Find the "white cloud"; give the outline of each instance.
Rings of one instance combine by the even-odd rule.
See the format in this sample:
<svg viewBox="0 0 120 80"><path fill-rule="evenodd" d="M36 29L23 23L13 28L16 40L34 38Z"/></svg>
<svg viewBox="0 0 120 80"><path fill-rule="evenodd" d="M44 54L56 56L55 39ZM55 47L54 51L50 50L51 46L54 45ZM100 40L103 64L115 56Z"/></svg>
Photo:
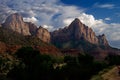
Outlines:
<svg viewBox="0 0 120 80"><path fill-rule="evenodd" d="M120 42L120 24L116 23L112 23L108 25L110 26L106 28L106 31L108 36L110 40L117 41L119 40ZM104 30L104 32L105 32L105 31Z"/></svg>
<svg viewBox="0 0 120 80"><path fill-rule="evenodd" d="M112 20L108 17L104 19L107 21Z"/></svg>
<svg viewBox="0 0 120 80"><path fill-rule="evenodd" d="M27 17L29 18L23 18L24 21L27 22L37 23L39 21L34 17L30 17L32 18Z"/></svg>
<svg viewBox="0 0 120 80"><path fill-rule="evenodd" d="M94 6L100 8L112 9L116 7L115 6L114 4L103 4L95 3Z"/></svg>
<svg viewBox="0 0 120 80"><path fill-rule="evenodd" d="M70 23L75 19L73 18L67 18L69 19L64 19L63 22L65 25L66 26L70 25Z"/></svg>
<svg viewBox="0 0 120 80"><path fill-rule="evenodd" d="M41 26L46 29L51 31L55 29L54 28L53 26L43 25Z"/></svg>

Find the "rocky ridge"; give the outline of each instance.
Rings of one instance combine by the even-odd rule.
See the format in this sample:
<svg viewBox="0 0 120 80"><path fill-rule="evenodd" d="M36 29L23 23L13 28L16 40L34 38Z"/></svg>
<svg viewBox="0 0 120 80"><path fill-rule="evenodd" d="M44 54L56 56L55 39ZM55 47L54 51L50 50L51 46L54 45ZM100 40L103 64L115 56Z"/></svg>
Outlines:
<svg viewBox="0 0 120 80"><path fill-rule="evenodd" d="M115 54L120 52L119 50L111 48L109 45L105 35L104 34L97 36L96 35L94 31L90 28L84 24L77 18L67 27L57 30L50 32L46 29L40 26L41 27L38 27L34 24L30 22L25 22L24 23L23 18L20 14L16 13L15 14L11 14L1 26L1 29L3 29L3 28L8 30L8 34L11 30L18 33L22 36L24 35L25 37L32 37L34 38L30 38L32 40L29 40L29 38L26 41L26 38L21 39L22 41L22 43L19 39L19 41L13 41L15 39L8 39L7 41L8 43L12 41L15 42L18 42L24 44L25 42L29 44L30 41L30 45L31 44L35 46L33 47L37 48L44 53L49 53L49 51L52 51L52 47L50 46L45 47L45 50L43 46L38 46L36 47L36 43L34 43L34 39L37 43L38 42L40 41L35 38L38 38L44 42L47 43L51 43L55 45L55 46L59 48L58 51L53 45L53 52L55 52L56 50L56 53L59 52L59 49L61 50L62 53L68 54L72 54L72 53L76 55L79 53L84 53L82 52L88 53L86 52L92 53L93 56L98 57L99 57L99 55L104 57L105 56L109 53ZM3 38L7 39L3 36ZM10 38L9 37L9 36L6 37ZM2 43L1 43L2 45L4 44ZM2 49L5 50L5 49L6 48ZM5 34L7 35L7 33ZM60 46L62 47L59 47Z"/></svg>
<svg viewBox="0 0 120 80"><path fill-rule="evenodd" d="M50 34L48 30L42 27L39 27L39 28L34 24L30 22L25 22L23 21L23 17L19 14L18 13L14 13L7 17L6 21L2 24L3 26L4 27L8 29L12 30L21 34L25 36L30 36L28 35L36 36L42 40L42 41L47 42L51 42L49 41L56 42L66 42L70 40L81 40L83 39L93 44L102 45L108 46L109 45L107 40L105 36L106 35L102 35L96 36L94 31L92 29L85 25L77 18L72 22L69 26L62 29L57 30L52 32L50 36Z"/></svg>
<svg viewBox="0 0 120 80"><path fill-rule="evenodd" d="M50 41L50 36L48 30L47 30L44 28L36 28L38 27L34 24L30 22L25 22L24 23L23 18L20 14L16 13L13 13L15 14L11 14L11 15L7 17L6 21L2 24L4 28L6 28L14 31L19 33L20 34L24 35L25 36L34 36L38 35L36 36L42 40L42 41L46 42L50 42L49 39ZM42 30L42 34L41 32Z"/></svg>
<svg viewBox="0 0 120 80"><path fill-rule="evenodd" d="M47 29L44 28L40 26L37 30L36 35L37 37L41 39L41 40L45 42L50 43L50 34Z"/></svg>
<svg viewBox="0 0 120 80"><path fill-rule="evenodd" d="M96 45L100 45L109 46L108 42L104 34L102 35L96 36L95 32L90 28L84 24L78 19L76 18L69 26L62 29L57 30L51 33L52 38L51 36L53 43L54 43L69 42L67 41L74 40L75 41L84 40L88 42Z"/></svg>
<svg viewBox="0 0 120 80"><path fill-rule="evenodd" d="M3 26L8 29L10 29L21 34L25 36L30 35L32 34L29 32L29 27L23 20L22 16L20 14L16 13L14 14L13 14L7 17L6 21L5 22L4 24L3 22Z"/></svg>

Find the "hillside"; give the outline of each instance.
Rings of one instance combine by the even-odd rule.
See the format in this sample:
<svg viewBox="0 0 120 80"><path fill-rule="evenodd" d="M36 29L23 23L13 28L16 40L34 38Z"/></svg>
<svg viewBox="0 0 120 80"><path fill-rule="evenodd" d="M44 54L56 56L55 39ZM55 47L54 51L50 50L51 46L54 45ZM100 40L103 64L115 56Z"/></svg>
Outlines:
<svg viewBox="0 0 120 80"><path fill-rule="evenodd" d="M8 52L9 53L13 53L20 48L26 46L31 46L36 49L37 49L42 53L46 54L59 55L60 53L60 52L56 47L49 43L46 43L41 40L38 38L34 36L24 36L18 33L8 29L6 29L2 27L0 27L0 53L4 53Z"/></svg>
<svg viewBox="0 0 120 80"><path fill-rule="evenodd" d="M108 69L101 71L100 72L100 73L92 78L91 80L120 80L120 75L118 73L118 68L117 67L113 67L111 68L107 70Z"/></svg>

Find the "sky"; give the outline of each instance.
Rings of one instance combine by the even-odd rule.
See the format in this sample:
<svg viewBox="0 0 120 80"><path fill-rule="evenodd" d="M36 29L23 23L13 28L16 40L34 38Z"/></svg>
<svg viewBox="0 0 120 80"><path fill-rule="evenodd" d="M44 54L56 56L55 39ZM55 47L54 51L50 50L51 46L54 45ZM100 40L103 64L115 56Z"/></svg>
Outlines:
<svg viewBox="0 0 120 80"><path fill-rule="evenodd" d="M31 22L35 23L38 26L42 26L50 31L57 30L55 29L62 28L69 25L75 18L79 18L81 22L90 27L95 31L96 35L103 34L103 32L106 36L111 46L116 47L120 49L120 0L0 0L0 23L4 22L5 18L9 15L16 12L21 14L26 22Z"/></svg>

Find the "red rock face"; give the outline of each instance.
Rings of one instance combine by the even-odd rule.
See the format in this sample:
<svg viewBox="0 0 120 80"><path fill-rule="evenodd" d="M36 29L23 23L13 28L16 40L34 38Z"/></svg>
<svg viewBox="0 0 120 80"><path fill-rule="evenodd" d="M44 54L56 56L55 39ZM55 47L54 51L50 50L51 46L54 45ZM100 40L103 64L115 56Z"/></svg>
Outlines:
<svg viewBox="0 0 120 80"><path fill-rule="evenodd" d="M37 46L33 46L33 48L39 50L41 54L46 54L55 56L59 56L62 55L59 49L53 46L43 46L45 47Z"/></svg>
<svg viewBox="0 0 120 80"><path fill-rule="evenodd" d="M0 42L0 53L14 53L19 49L23 46L17 45L10 45L3 43L5 42Z"/></svg>
<svg viewBox="0 0 120 80"><path fill-rule="evenodd" d="M0 42L0 53L4 53L7 49L6 44L2 42Z"/></svg>
<svg viewBox="0 0 120 80"><path fill-rule="evenodd" d="M33 48L39 51L40 51L41 54L46 54L55 56L59 56L62 55L59 49L58 49L54 46L50 45L52 46L49 45L44 46L43 47L41 46L32 46ZM0 42L0 54L8 53L12 54L11 53L13 54L19 49L23 46L21 45L10 45L3 43L5 42Z"/></svg>
<svg viewBox="0 0 120 80"><path fill-rule="evenodd" d="M107 44L108 46L108 43L105 36L101 37L97 37L95 34L95 33L92 29L85 25L78 19L76 18L69 26L62 29L57 30L51 33L53 43L54 42L66 42L70 40L74 40L77 41L81 40L85 40L93 44L100 45L98 44L102 45L106 45Z"/></svg>

